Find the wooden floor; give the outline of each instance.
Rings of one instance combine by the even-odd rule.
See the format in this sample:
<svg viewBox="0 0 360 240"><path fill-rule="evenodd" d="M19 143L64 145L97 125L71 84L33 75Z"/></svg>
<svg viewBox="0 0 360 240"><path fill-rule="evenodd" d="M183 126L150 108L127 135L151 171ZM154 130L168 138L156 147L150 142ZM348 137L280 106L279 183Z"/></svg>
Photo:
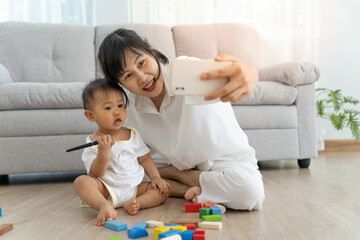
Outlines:
<svg viewBox="0 0 360 240"><path fill-rule="evenodd" d="M236 211L228 210L223 217L223 228L219 230L206 230L206 240L225 239L274 239L278 240L315 239L360 239L360 152L350 153L321 153L317 159L313 159L309 169L299 169L296 162L292 160L264 162L261 170L264 179L266 198L261 211ZM74 174L44 174L46 175L10 176L10 184L0 185L0 204L3 214L0 218L0 224L7 223L14 223L14 229L0 237L0 239L102 239L106 240L113 236L118 236L128 240L126 231L117 232L101 227L92 226L91 222L97 214L94 210L80 207L78 198L74 192L72 184ZM184 213L184 199L172 198L159 207L140 211L136 216L129 216L122 208L118 210L118 220L127 223L129 227L138 222L153 219L167 222L172 219L197 217L195 213ZM150 237L140 239L152 239L152 230L149 230Z"/></svg>

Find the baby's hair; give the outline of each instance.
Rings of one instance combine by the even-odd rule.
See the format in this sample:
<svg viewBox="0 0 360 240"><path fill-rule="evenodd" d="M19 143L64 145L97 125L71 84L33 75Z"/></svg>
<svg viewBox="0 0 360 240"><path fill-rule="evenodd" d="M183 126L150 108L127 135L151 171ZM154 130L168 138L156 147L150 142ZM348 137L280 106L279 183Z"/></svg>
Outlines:
<svg viewBox="0 0 360 240"><path fill-rule="evenodd" d="M146 53L154 57L158 65L159 71L159 77L161 73L161 70L159 62L166 64L169 62L168 58L163 54L159 51L154 49L144 40L138 36L136 32L132 30L122 29L118 29L107 36L100 45L98 57L103 72L107 80L114 84L119 85L118 78L124 70L126 66L125 53L126 49L127 50L134 53L139 55L143 53Z"/></svg>
<svg viewBox="0 0 360 240"><path fill-rule="evenodd" d="M128 98L126 93L122 87L118 84L115 85L103 78L99 78L89 82L83 90L82 94L82 98L85 111L86 110L90 109L96 92L101 91L106 94L108 94L111 92L119 92L123 96L125 103L126 108L128 105Z"/></svg>

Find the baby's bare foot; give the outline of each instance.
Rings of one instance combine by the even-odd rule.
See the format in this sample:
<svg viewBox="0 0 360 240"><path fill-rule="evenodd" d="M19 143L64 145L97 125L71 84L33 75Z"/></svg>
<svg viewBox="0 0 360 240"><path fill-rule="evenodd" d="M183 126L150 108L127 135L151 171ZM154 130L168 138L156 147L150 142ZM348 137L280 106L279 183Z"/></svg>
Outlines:
<svg viewBox="0 0 360 240"><path fill-rule="evenodd" d="M193 187L188 189L185 194L184 197L187 200L192 200L193 203L197 203L198 199L197 201L197 195L198 197L201 193L201 188L197 186L195 186Z"/></svg>
<svg viewBox="0 0 360 240"><path fill-rule="evenodd" d="M123 204L123 207L129 214L134 215L137 213L140 207L139 203L135 200L137 199L133 199L129 201L128 201Z"/></svg>
<svg viewBox="0 0 360 240"><path fill-rule="evenodd" d="M93 220L93 225L100 226L106 225L105 224L105 222L108 221L115 219L117 215L117 211L109 204L102 206L101 209L99 211L97 218Z"/></svg>

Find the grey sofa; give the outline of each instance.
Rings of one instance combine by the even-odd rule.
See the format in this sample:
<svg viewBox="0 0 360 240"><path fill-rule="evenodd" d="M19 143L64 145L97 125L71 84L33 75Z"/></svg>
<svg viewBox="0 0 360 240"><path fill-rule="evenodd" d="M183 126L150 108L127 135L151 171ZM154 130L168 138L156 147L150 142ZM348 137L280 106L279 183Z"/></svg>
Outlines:
<svg viewBox="0 0 360 240"><path fill-rule="evenodd" d="M154 47L162 52L170 59L182 55L193 56L204 59L211 58L221 53L230 54L259 68L260 80L249 97L243 101L233 106L239 123L249 137L249 142L256 150L258 160L298 159L300 167L308 167L311 158L317 156L315 136L315 101L314 83L319 77L319 70L314 64L303 62L292 62L271 66L265 66L265 55L262 39L256 30L241 24L230 23L207 25L187 25L170 27L158 25L132 24L108 25L95 27L54 24L38 24L14 22L0 23L0 175L23 173L46 172L81 171L85 169L81 159L81 151L66 153L66 149L84 142L87 135L94 131L96 125L88 121L83 115L81 92L86 82L102 75L97 59L97 53L101 42L108 33L120 27L134 29Z"/></svg>

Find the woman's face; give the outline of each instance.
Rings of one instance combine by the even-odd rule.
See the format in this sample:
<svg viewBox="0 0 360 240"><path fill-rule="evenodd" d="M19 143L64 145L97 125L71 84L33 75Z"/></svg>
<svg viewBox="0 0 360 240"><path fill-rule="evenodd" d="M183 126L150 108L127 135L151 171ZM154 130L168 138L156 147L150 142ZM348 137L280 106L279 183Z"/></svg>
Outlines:
<svg viewBox="0 0 360 240"><path fill-rule="evenodd" d="M155 59L150 55L146 53L141 52L141 54L139 55L129 51L125 51L126 66L124 66L124 71L118 79L119 83L131 92L138 95L144 96L148 96L152 98L158 97L162 91L164 86L163 75L161 74L158 79L159 71L159 67Z"/></svg>

